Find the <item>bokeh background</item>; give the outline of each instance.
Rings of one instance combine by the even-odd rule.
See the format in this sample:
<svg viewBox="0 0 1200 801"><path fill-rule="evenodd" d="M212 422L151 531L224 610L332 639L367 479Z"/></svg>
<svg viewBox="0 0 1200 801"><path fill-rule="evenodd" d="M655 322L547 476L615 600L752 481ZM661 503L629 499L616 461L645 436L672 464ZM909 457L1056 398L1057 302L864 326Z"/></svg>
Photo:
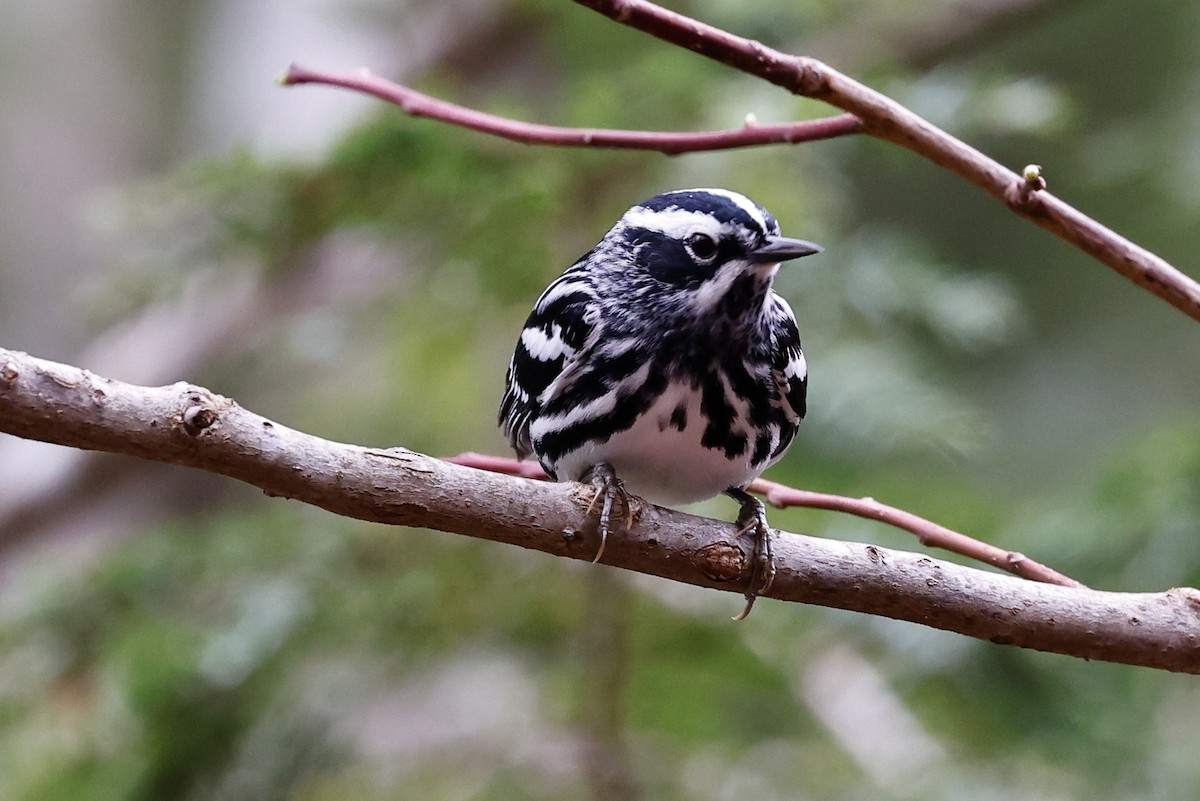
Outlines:
<svg viewBox="0 0 1200 801"><path fill-rule="evenodd" d="M775 211L788 233L824 243L827 254L786 268L777 284L797 312L811 368L810 415L791 454L769 477L822 491L873 496L1043 561L1097 588L1139 592L1200 583L1200 332L1191 320L914 155L866 138L670 159L658 155L530 148L407 117L383 104L320 87L281 89L272 80L291 61L337 70L362 66L453 100L531 120L591 126L689 130L822 115L828 111L634 32L563 0L236 0L7 0L0 44L0 344L142 384L195 380L285 424L333 439L441 453L506 451L493 419L511 346L535 296L634 202L664 189L713 184L745 192ZM885 619L763 601L745 624L731 623L741 599L446 534L360 524L197 472L0 438L0 799L365 799L1180 799L1200 796L1200 684L1193 678L1000 647ZM784 49L816 56L884 91L1014 168L1042 163L1054 192L1195 275L1200 234L1200 4L1180 0L1132 6L1119 0L844 0L692 0L676 7ZM854 518L792 509L771 515L777 527L914 549L911 537ZM733 504L718 499L700 511L731 519Z"/></svg>

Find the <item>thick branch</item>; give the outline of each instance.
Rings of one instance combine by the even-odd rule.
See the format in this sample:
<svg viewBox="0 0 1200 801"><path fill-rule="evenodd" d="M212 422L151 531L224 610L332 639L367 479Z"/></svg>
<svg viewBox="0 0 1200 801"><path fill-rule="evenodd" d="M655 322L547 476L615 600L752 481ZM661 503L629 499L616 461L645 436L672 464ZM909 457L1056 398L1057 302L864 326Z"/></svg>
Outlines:
<svg viewBox="0 0 1200 801"><path fill-rule="evenodd" d="M1128 240L1045 191L1023 192L1023 178L887 97L814 59L792 56L642 0L574 0L614 20L763 79L797 94L820 99L861 119L864 132L903 146L973 183L1023 217L1048 230L1192 317L1200 321L1200 284L1158 256Z"/></svg>
<svg viewBox="0 0 1200 801"><path fill-rule="evenodd" d="M341 87L368 94L397 105L410 116L432 119L522 143L572 147L590 147L657 151L668 155L776 144L788 144L832 138L858 132L862 128L857 118L848 114L824 119L778 124L761 125L748 120L741 129L700 132L662 132L560 127L519 121L483 112L435 98L375 76L365 70L350 75L327 73L292 64L278 81L286 86L310 83Z"/></svg>
<svg viewBox="0 0 1200 801"><path fill-rule="evenodd" d="M0 432L80 448L106 451L199 468L250 483L270 495L297 499L346 516L383 523L427 527L531 548L559 556L588 560L596 550L593 527L581 525L593 490L584 484L554 484L473 470L402 449L377 450L332 442L286 428L205 389L182 383L160 388L140 387L100 377L87 371L0 349ZM1089 658L1200 674L1200 592L1189 588L1142 594L1111 593L1031 582L872 546L779 533L775 549L779 572L768 597L859 611L915 622L991 641ZM733 525L646 505L636 509L630 531L611 537L604 561L614 566L701 586L742 593L749 578L749 544L737 541Z"/></svg>

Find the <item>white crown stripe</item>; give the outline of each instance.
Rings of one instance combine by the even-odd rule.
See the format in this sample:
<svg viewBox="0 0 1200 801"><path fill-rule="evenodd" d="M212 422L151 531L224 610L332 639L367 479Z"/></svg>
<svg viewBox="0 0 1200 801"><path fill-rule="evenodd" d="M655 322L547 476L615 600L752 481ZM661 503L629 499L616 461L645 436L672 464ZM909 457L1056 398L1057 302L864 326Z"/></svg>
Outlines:
<svg viewBox="0 0 1200 801"><path fill-rule="evenodd" d="M728 199L745 212L759 227L763 233L773 233L768 225L762 209L755 203L743 195L727 190L715 188L707 188L696 191L705 192Z"/></svg>
<svg viewBox="0 0 1200 801"><path fill-rule="evenodd" d="M674 239L683 240L696 233L703 233L718 237L731 232L731 226L716 219L709 214L698 211L690 211L676 208L658 211L641 207L634 207L622 218L628 227L644 229L661 233Z"/></svg>

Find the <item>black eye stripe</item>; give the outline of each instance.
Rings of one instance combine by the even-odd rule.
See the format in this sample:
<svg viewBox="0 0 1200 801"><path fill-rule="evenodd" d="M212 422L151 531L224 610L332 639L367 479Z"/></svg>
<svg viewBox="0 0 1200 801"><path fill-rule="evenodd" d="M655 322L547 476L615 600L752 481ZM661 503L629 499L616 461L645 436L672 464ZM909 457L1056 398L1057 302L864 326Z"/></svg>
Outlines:
<svg viewBox="0 0 1200 801"><path fill-rule="evenodd" d="M636 255L636 262L657 280L683 288L696 288L711 275L711 268L699 268L683 242L664 233L645 229L631 229L626 232L625 240Z"/></svg>

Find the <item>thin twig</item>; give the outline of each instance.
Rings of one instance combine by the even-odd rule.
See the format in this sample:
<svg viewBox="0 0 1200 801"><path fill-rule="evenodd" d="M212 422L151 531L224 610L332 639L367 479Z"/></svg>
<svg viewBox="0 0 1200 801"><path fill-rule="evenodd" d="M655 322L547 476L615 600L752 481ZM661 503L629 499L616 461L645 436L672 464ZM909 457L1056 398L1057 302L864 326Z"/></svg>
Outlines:
<svg viewBox="0 0 1200 801"><path fill-rule="evenodd" d="M445 461L452 463L492 472L538 480L549 480L549 476L537 461L492 455L468 451L449 457L444 457Z"/></svg>
<svg viewBox="0 0 1200 801"><path fill-rule="evenodd" d="M284 86L312 83L340 87L368 94L395 104L411 116L435 120L522 143L569 147L587 147L647 150L672 155L777 144L789 144L833 138L859 132L862 126L854 115L844 114L828 118L779 124L759 124L749 115L742 128L708 132L659 132L560 127L520 121L483 112L432 97L374 75L365 69L353 74L334 74L292 65L278 80Z"/></svg>
<svg viewBox="0 0 1200 801"><path fill-rule="evenodd" d="M914 534L922 545L948 551L988 564L1026 579L1063 586L1085 588L1083 584L1018 552L1008 551L978 540L907 511L881 503L872 498L857 498L803 490L760 478L748 486L751 492L764 496L769 504L777 508L802 507L845 513L887 524ZM478 469L545 481L549 477L537 462L473 452L465 452L445 459L449 462Z"/></svg>
<svg viewBox="0 0 1200 801"><path fill-rule="evenodd" d="M888 524L916 535L923 546L939 548L989 564L1027 579L1064 586L1081 587L1085 585L1018 552L1008 551L978 540L904 510L880 502L870 497L856 498L803 490L760 478L749 487L751 491L763 495L771 505L777 508L802 507L841 512Z"/></svg>

